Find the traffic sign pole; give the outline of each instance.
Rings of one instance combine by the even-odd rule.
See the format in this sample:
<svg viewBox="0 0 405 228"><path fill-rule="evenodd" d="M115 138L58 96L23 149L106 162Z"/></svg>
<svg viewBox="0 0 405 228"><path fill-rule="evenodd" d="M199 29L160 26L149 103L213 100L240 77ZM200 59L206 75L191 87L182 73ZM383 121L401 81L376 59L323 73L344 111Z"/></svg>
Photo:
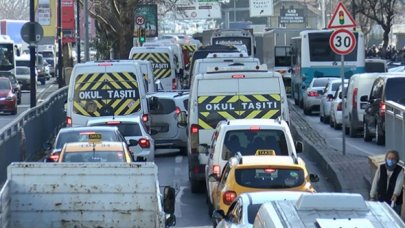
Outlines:
<svg viewBox="0 0 405 228"><path fill-rule="evenodd" d="M37 84L35 76L35 57L36 59L35 51L35 47L31 41L29 46L30 56L30 107L32 108L36 106L36 86ZM30 0L30 23L34 23L35 21L35 2L34 0ZM35 27L31 25L30 29L29 33L31 34L28 36L32 38L35 37Z"/></svg>
<svg viewBox="0 0 405 228"><path fill-rule="evenodd" d="M341 69L340 71L342 91L341 93L342 111L342 151L343 155L346 155L345 136L346 135L345 133L346 131L344 117L345 111L344 102L345 98L344 96L345 92L344 83L345 76L344 75L344 56L342 53L341 58Z"/></svg>

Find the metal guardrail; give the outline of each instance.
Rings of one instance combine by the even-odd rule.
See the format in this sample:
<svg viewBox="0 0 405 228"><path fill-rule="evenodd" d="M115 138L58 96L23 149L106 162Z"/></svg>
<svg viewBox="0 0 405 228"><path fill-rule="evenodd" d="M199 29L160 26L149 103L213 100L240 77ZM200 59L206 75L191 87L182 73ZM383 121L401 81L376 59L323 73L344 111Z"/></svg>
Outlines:
<svg viewBox="0 0 405 228"><path fill-rule="evenodd" d="M405 160L405 106L391 101L384 102L386 106L385 117L385 146L387 150L393 149L398 151L400 155L401 160Z"/></svg>
<svg viewBox="0 0 405 228"><path fill-rule="evenodd" d="M43 145L54 137L65 122L66 116L64 109L65 102L67 99L67 94L68 88L64 87L51 94L46 100L35 107L27 110L6 126L0 129L0 183L3 183L7 177L7 167L11 162L20 161L31 161L39 156L41 151L43 150Z"/></svg>

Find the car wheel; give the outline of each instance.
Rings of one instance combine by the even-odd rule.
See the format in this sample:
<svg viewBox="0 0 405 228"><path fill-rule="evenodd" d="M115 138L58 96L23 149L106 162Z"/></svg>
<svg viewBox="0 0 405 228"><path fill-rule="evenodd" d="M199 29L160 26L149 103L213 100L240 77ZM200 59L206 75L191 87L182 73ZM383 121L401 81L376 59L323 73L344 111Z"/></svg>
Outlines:
<svg viewBox="0 0 405 228"><path fill-rule="evenodd" d="M298 99L294 98L294 104L298 106L299 104L299 103Z"/></svg>
<svg viewBox="0 0 405 228"><path fill-rule="evenodd" d="M337 124L335 120L333 123L333 127L335 130L339 130L341 126L339 125L341 124Z"/></svg>
<svg viewBox="0 0 405 228"><path fill-rule="evenodd" d="M367 121L363 121L363 137L364 141L369 142L373 139L372 138L369 132L367 123L365 122Z"/></svg>
<svg viewBox="0 0 405 228"><path fill-rule="evenodd" d="M304 104L303 100L299 100L299 106L300 108L304 108Z"/></svg>
<svg viewBox="0 0 405 228"><path fill-rule="evenodd" d="M212 215L212 214L214 210L214 208L207 195L208 212L208 214L211 219Z"/></svg>
<svg viewBox="0 0 405 228"><path fill-rule="evenodd" d="M194 180L190 180L191 190L192 193L201 193L203 192L203 188L202 183L201 181Z"/></svg>
<svg viewBox="0 0 405 228"><path fill-rule="evenodd" d="M185 156L187 156L187 147L181 147L180 150L180 155Z"/></svg>
<svg viewBox="0 0 405 228"><path fill-rule="evenodd" d="M309 109L304 106L303 109L305 115L310 115L311 113L310 109Z"/></svg>
<svg viewBox="0 0 405 228"><path fill-rule="evenodd" d="M323 120L325 124L328 124L330 121L330 117L328 117L324 116Z"/></svg>
<svg viewBox="0 0 405 228"><path fill-rule="evenodd" d="M45 81L46 83L45 79L44 79L40 81L41 83L41 85L45 85Z"/></svg>
<svg viewBox="0 0 405 228"><path fill-rule="evenodd" d="M356 131L353 127L352 123L350 123L348 129L349 127L349 136L353 138L355 138L357 136L357 132Z"/></svg>
<svg viewBox="0 0 405 228"><path fill-rule="evenodd" d="M320 113L320 122L324 122L324 118Z"/></svg>
<svg viewBox="0 0 405 228"><path fill-rule="evenodd" d="M21 103L21 96L20 94L17 98L17 105L20 105Z"/></svg>
<svg viewBox="0 0 405 228"><path fill-rule="evenodd" d="M17 106L12 112L11 110L11 115L16 115L17 113Z"/></svg>
<svg viewBox="0 0 405 228"><path fill-rule="evenodd" d="M376 124L376 134L375 132L376 143L379 145L384 145L385 141L385 139L383 135L379 133L380 129L379 124Z"/></svg>

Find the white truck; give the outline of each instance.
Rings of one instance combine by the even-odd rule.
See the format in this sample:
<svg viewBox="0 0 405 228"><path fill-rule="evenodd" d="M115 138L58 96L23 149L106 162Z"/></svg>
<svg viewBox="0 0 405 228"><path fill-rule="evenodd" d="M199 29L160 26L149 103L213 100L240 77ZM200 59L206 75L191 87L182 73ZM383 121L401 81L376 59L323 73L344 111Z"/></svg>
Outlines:
<svg viewBox="0 0 405 228"><path fill-rule="evenodd" d="M293 200L275 201L263 204L256 215L253 227L258 228L300 228L315 227L319 228L328 227L356 227L367 228L371 227L386 228L404 228L405 224L392 208L388 204L381 202L377 202L365 201L360 194L340 193L318 193L314 194L302 194L297 201Z"/></svg>
<svg viewBox="0 0 405 228"><path fill-rule="evenodd" d="M157 178L157 166L153 163L147 162L143 163L14 163L10 164L7 171L7 180L0 192L0 227L92 227L163 227L175 225L174 206L175 195L173 187L165 187L162 201Z"/></svg>

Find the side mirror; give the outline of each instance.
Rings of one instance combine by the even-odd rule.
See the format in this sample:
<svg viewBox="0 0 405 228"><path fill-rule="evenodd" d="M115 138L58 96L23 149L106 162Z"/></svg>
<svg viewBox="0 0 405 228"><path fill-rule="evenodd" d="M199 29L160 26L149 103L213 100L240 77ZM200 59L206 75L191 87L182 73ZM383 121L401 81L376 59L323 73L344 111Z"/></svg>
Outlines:
<svg viewBox="0 0 405 228"><path fill-rule="evenodd" d="M310 174L309 178L310 176L310 181L313 182L319 182L319 176L316 174Z"/></svg>
<svg viewBox="0 0 405 228"><path fill-rule="evenodd" d="M295 148L297 153L302 153L303 151L303 147L304 149L303 143L301 141L297 141L295 144Z"/></svg>
<svg viewBox="0 0 405 228"><path fill-rule="evenodd" d="M182 127L186 127L187 125L187 113L185 111L181 111L177 117L177 123L178 121L177 125Z"/></svg>
<svg viewBox="0 0 405 228"><path fill-rule="evenodd" d="M327 97L330 101L331 100L333 99L333 95L332 94L328 94Z"/></svg>
<svg viewBox="0 0 405 228"><path fill-rule="evenodd" d="M212 214L212 219L218 222L225 218L225 214L223 210L217 209L219 210L214 210Z"/></svg>
<svg viewBox="0 0 405 228"><path fill-rule="evenodd" d="M201 153L208 154L208 148L209 148L208 144L199 144L198 148L198 152Z"/></svg>
<svg viewBox="0 0 405 228"><path fill-rule="evenodd" d="M369 101L368 100L368 96L366 95L364 95L360 97L360 101L365 102Z"/></svg>
<svg viewBox="0 0 405 228"><path fill-rule="evenodd" d="M129 146L134 146L138 145L138 141L133 139L130 139L128 145Z"/></svg>
<svg viewBox="0 0 405 228"><path fill-rule="evenodd" d="M169 186L165 186L164 188L163 201L163 209L166 214L165 225L168 226L174 226L176 223L176 218L174 214L175 210L175 189Z"/></svg>
<svg viewBox="0 0 405 228"><path fill-rule="evenodd" d="M210 174L208 178L209 182L219 182L220 180L220 178L217 174L213 173L211 174Z"/></svg>

